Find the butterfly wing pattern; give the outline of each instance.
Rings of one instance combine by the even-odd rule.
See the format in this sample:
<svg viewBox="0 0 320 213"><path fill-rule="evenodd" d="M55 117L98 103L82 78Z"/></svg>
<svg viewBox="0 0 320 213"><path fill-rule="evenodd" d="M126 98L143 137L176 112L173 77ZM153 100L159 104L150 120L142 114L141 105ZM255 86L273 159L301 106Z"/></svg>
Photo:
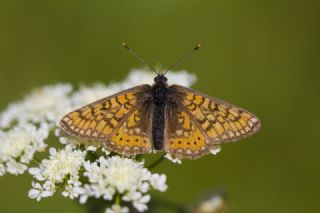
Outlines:
<svg viewBox="0 0 320 213"><path fill-rule="evenodd" d="M148 153L154 150L163 150L179 158L183 158L196 159L210 152L213 147L222 143L236 141L251 135L257 131L260 127L260 121L256 116L245 110L223 101L181 86L177 85L168 86L166 77L162 74L157 74L154 85L143 85L132 88L102 99L69 113L61 119L60 124L63 130L69 134L79 138L96 141L100 141L110 150L125 155L132 155Z"/></svg>
<svg viewBox="0 0 320 213"><path fill-rule="evenodd" d="M150 124L151 120L150 110L145 107L141 107L141 101L146 90L149 90L150 86L148 85L141 85L102 99L67 114L61 119L60 124L63 130L69 134L77 137L83 139L98 141L102 141L108 149L124 155L129 155L145 153L151 151L151 140L150 142L151 126Z"/></svg>
<svg viewBox="0 0 320 213"><path fill-rule="evenodd" d="M253 134L260 128L260 121L256 116L249 112L226 102L178 85L172 85L170 88L172 99L177 101L177 107L167 107L166 119L165 142L164 146L166 151L173 154L178 157L183 158L188 158L193 159L198 158L206 154L211 150L213 146L221 143L237 141Z"/></svg>
<svg viewBox="0 0 320 213"><path fill-rule="evenodd" d="M174 155L180 158L189 158L193 159L199 157L204 153L210 152L210 145L206 143L206 139L205 135L188 113L187 111L180 107L174 107L172 106L167 108L166 117L166 126L164 136L164 148L166 152Z"/></svg>

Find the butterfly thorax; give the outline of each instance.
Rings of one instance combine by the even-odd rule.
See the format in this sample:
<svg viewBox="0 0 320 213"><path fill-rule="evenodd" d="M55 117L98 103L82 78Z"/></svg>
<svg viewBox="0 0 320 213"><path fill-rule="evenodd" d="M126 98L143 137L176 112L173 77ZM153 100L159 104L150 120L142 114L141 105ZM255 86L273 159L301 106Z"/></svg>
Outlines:
<svg viewBox="0 0 320 213"><path fill-rule="evenodd" d="M165 110L168 97L168 93L169 91L167 82L167 78L163 75L160 74L155 77L154 81L155 81L154 85L152 87L153 112L152 127L152 136L154 148L156 150L162 150L163 148L164 133L165 123Z"/></svg>
<svg viewBox="0 0 320 213"><path fill-rule="evenodd" d="M168 92L168 88L167 79L164 75L158 74L154 79L155 82L153 86L152 87L153 103L156 104L160 105L165 103L167 100Z"/></svg>

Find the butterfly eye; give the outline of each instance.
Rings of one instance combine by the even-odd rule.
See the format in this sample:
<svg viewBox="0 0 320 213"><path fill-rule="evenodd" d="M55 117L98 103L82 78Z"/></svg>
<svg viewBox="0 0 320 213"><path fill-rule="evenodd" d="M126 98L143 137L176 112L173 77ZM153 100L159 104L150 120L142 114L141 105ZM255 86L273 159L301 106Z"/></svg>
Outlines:
<svg viewBox="0 0 320 213"><path fill-rule="evenodd" d="M158 74L154 79L155 83L167 83L167 78L162 74Z"/></svg>
<svg viewBox="0 0 320 213"><path fill-rule="evenodd" d="M164 75L163 78L164 82L167 82L167 79Z"/></svg>

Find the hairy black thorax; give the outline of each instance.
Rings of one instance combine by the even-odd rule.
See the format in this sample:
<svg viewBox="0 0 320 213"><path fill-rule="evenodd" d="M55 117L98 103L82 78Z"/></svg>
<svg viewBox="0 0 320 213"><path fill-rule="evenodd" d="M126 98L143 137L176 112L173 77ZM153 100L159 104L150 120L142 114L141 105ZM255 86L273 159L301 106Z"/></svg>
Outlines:
<svg viewBox="0 0 320 213"><path fill-rule="evenodd" d="M162 150L163 148L164 133L165 123L165 111L168 100L168 96L169 90L167 82L167 78L163 75L162 74L158 74L155 78L154 80L155 82L151 89L152 93L153 114L152 123L152 135L153 145L155 150Z"/></svg>

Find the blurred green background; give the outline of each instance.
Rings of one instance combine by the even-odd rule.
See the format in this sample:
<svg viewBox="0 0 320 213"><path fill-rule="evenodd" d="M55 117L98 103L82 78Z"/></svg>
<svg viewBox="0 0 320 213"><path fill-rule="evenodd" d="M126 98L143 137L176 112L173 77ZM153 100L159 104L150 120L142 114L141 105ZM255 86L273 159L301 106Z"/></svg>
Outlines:
<svg viewBox="0 0 320 213"><path fill-rule="evenodd" d="M226 144L217 156L207 156L195 161L186 161L181 165L171 165L168 161L162 164L154 171L166 173L168 177L169 191L154 195L180 203L189 203L211 189L222 187L226 189L230 204L229 212L233 213L308 212L313 213L320 212L319 202L320 180L319 152L320 148L319 138L320 98L319 72L320 2L315 0L296 1L290 0L205 0L201 1L167 0L158 1L142 0L107 1L59 0L52 1L34 0L0 0L0 108L4 109L8 103L18 99L22 95L34 87L58 82L71 82L76 85L80 82L90 83L98 81L109 82L122 80L131 68L140 67L139 62L121 47L121 42L125 41L152 64L170 64L200 41L203 47L199 52L176 67L176 69L185 69L197 75L198 79L197 83L193 88L233 103L249 110L259 116L262 122L262 128L259 133L238 143ZM60 196L45 199L39 203L26 197L32 180L28 175L18 176L7 175L0 178L0 212L81 212L80 208L73 202Z"/></svg>

